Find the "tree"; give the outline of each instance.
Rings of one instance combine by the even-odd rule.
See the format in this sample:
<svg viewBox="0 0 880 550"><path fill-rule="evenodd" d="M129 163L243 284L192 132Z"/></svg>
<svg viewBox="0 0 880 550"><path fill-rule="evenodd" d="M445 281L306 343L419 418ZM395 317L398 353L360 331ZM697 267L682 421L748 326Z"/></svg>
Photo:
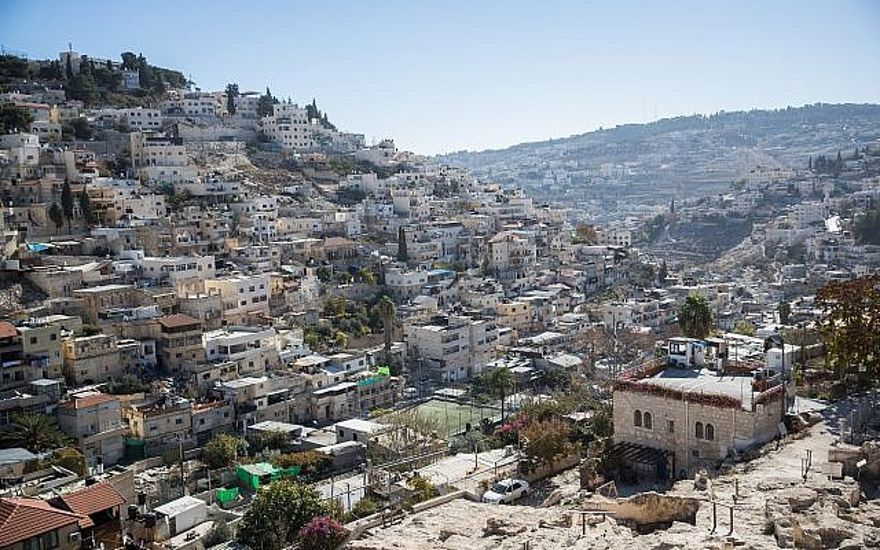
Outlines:
<svg viewBox="0 0 880 550"><path fill-rule="evenodd" d="M79 205L82 218L87 226L91 226L95 221L95 218L90 198L84 187L79 196Z"/></svg>
<svg viewBox="0 0 880 550"><path fill-rule="evenodd" d="M239 90L238 84L234 83L229 83L226 87L226 96L227 110L230 115L234 115L236 113L235 98L240 95Z"/></svg>
<svg viewBox="0 0 880 550"><path fill-rule="evenodd" d="M785 325L789 324L790 317L791 313L791 305L787 302L783 301L779 303L777 310L779 315L779 323Z"/></svg>
<svg viewBox="0 0 880 550"><path fill-rule="evenodd" d="M270 460L273 465L279 468L289 468L297 466L300 467L300 478L306 478L320 475L333 467L332 458L325 454L315 451L303 451L283 454L273 456Z"/></svg>
<svg viewBox="0 0 880 550"><path fill-rule="evenodd" d="M6 430L0 433L0 445L4 448L23 447L34 453L39 453L65 446L66 436L59 431L53 418L42 414L24 413L19 413L12 416L11 423Z"/></svg>
<svg viewBox="0 0 880 550"><path fill-rule="evenodd" d="M313 488L288 479L276 481L258 491L250 507L243 518L237 534L237 541L255 550L280 550L291 545L297 541L300 530L312 519L328 512L327 507L322 503L320 495Z"/></svg>
<svg viewBox="0 0 880 550"><path fill-rule="evenodd" d="M240 452L244 453L246 444L243 440L228 434L220 434L216 436L203 447L202 456L202 461L211 469L215 469L227 467L233 465Z"/></svg>
<svg viewBox="0 0 880 550"><path fill-rule="evenodd" d="M70 123L70 129L76 139L83 140L88 140L92 138L93 132L86 118L82 117L76 117Z"/></svg>
<svg viewBox="0 0 880 550"><path fill-rule="evenodd" d="M558 419L550 419L543 421L532 421L522 430L523 448L525 455L535 463L539 465L551 464L559 459L577 454L580 446L570 440L572 431L568 424Z"/></svg>
<svg viewBox="0 0 880 550"><path fill-rule="evenodd" d="M122 64L122 68L125 70L137 70L138 68L137 56L132 52L124 52L121 54Z"/></svg>
<svg viewBox="0 0 880 550"><path fill-rule="evenodd" d="M28 78L28 65L27 60L13 55L0 55L0 76L12 78Z"/></svg>
<svg viewBox="0 0 880 550"><path fill-rule="evenodd" d="M484 383L486 387L490 388L493 394L500 398L501 402L501 422L503 423L506 417L505 412L505 405L507 394L514 385L514 377L510 370L506 368L500 367L491 370L484 374Z"/></svg>
<svg viewBox="0 0 880 550"><path fill-rule="evenodd" d="M66 91L67 99L73 99L82 101L88 105L95 103L99 97L99 93L92 73L81 70L81 72L68 80Z"/></svg>
<svg viewBox="0 0 880 550"><path fill-rule="evenodd" d="M334 519L328 516L320 516L314 518L301 529L299 533L300 543L299 548L302 550L335 550L341 546L347 538L349 533L347 529Z"/></svg>
<svg viewBox="0 0 880 550"><path fill-rule="evenodd" d="M826 348L826 366L832 370L838 381L843 382L850 378L855 378L861 386L866 386L880 375L880 295L880 275L873 275L852 280L829 283L818 291L815 302L823 311L823 316L818 324L819 331Z"/></svg>
<svg viewBox="0 0 880 550"><path fill-rule="evenodd" d="M668 276L668 268L665 260L662 260L658 271L657 277L660 285L663 286L665 281Z"/></svg>
<svg viewBox="0 0 880 550"><path fill-rule="evenodd" d="M734 327L733 332L747 336L755 336L756 332L756 327L750 322L746 320L741 320L736 323Z"/></svg>
<svg viewBox="0 0 880 550"><path fill-rule="evenodd" d="M73 218L74 210L74 200L71 188L68 180L66 178L62 186L61 205L64 216L67 220L68 224L68 231L71 232L71 219Z"/></svg>
<svg viewBox="0 0 880 550"><path fill-rule="evenodd" d="M48 214L49 219L51 220L56 227L56 233L60 230L64 223L64 218L63 213L61 209L57 203L53 202L49 209Z"/></svg>
<svg viewBox="0 0 880 550"><path fill-rule="evenodd" d="M577 242L590 245L598 243L598 234L593 226L586 224L581 224L576 227L575 233Z"/></svg>
<svg viewBox="0 0 880 550"><path fill-rule="evenodd" d="M345 332L341 331L337 331L334 336L334 344L338 349L343 350L348 347L349 337Z"/></svg>
<svg viewBox="0 0 880 550"><path fill-rule="evenodd" d="M384 340L384 352L386 364L390 366L391 362L391 356L392 336L393 324L396 313L396 308L394 302L387 296L383 295L377 305L378 312L382 320Z"/></svg>
<svg viewBox="0 0 880 550"><path fill-rule="evenodd" d="M867 244L880 245L880 208L876 208L866 212L861 215L856 217L854 229L855 235L860 244Z"/></svg>
<svg viewBox="0 0 880 550"><path fill-rule="evenodd" d="M406 234L405 230L403 226L400 226L398 233L398 248L397 257L398 261L403 262L408 262L408 254L407 247Z"/></svg>
<svg viewBox="0 0 880 550"><path fill-rule="evenodd" d="M274 112L274 106L275 100L270 91L268 86L265 94L260 96L257 106L257 117L273 116Z"/></svg>
<svg viewBox="0 0 880 550"><path fill-rule="evenodd" d="M25 109L17 106L11 103L5 103L0 106L0 134L6 134L13 133L17 131L27 131L33 121L32 115Z"/></svg>
<svg viewBox="0 0 880 550"><path fill-rule="evenodd" d="M371 285L376 284L376 277L372 271L365 267L360 269L358 273L358 277L363 283Z"/></svg>
<svg viewBox="0 0 880 550"><path fill-rule="evenodd" d="M709 304L704 296L697 294L691 294L687 298L678 311L678 323L684 335L688 337L702 339L709 335L712 325L712 317Z"/></svg>

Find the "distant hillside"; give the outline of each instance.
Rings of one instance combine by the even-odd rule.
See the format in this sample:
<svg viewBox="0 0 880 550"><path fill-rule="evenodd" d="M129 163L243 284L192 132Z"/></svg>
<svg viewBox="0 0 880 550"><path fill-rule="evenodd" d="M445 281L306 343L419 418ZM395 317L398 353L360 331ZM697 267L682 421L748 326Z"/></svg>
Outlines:
<svg viewBox="0 0 880 550"><path fill-rule="evenodd" d="M441 161L470 168L480 175L490 175L508 183L535 184L546 178L548 172L587 174L605 164L625 165L626 179L636 183L650 181L656 184L667 182L676 184L703 183L725 184L756 165L805 167L810 155L843 151L880 139L880 104L816 104L795 108L730 112L669 118L646 124L628 124L564 138L516 145L505 149L476 152L458 152L438 157Z"/></svg>

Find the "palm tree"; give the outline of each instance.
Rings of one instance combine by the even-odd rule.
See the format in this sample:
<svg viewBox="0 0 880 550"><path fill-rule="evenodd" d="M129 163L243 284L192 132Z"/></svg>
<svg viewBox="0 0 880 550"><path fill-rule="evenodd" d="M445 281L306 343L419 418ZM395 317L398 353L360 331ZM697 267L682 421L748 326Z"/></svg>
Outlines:
<svg viewBox="0 0 880 550"><path fill-rule="evenodd" d="M391 363L391 355L392 335L393 323L396 313L396 308L394 302L387 296L382 296L377 305L378 311L383 323L384 341L384 351L386 364L390 367Z"/></svg>
<svg viewBox="0 0 880 550"><path fill-rule="evenodd" d="M6 448L15 447L23 447L34 453L38 453L64 446L67 442L66 436L58 430L53 419L46 415L27 413L12 415L12 420L9 430L0 433L0 445Z"/></svg>
<svg viewBox="0 0 880 550"><path fill-rule="evenodd" d="M513 375L509 369L505 368L495 368L484 376L485 383L492 391L496 395L501 398L501 422L503 423L505 419L505 404L507 393L514 385L514 380Z"/></svg>
<svg viewBox="0 0 880 550"><path fill-rule="evenodd" d="M684 335L688 337L702 339L709 335L712 325L712 318L710 306L706 298L698 294L691 294L682 305L678 312L678 323Z"/></svg>

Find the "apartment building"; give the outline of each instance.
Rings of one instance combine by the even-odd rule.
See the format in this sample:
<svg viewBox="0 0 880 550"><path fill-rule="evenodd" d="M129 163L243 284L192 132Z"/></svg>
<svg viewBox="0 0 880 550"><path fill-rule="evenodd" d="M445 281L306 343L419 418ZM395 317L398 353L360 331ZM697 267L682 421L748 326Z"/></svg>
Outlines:
<svg viewBox="0 0 880 550"><path fill-rule="evenodd" d="M314 149L317 145L314 128L308 117L307 110L295 104L275 104L273 115L264 117L258 122L263 133L270 139L288 149L299 150Z"/></svg>
<svg viewBox="0 0 880 550"><path fill-rule="evenodd" d="M269 276L264 274L253 276L237 275L205 280L205 289L208 295L220 295L223 302L223 314L225 318L233 322L251 313L269 314Z"/></svg>
<svg viewBox="0 0 880 550"><path fill-rule="evenodd" d="M103 334L65 339L63 343L64 375L70 385L77 386L106 382L119 377L125 372L115 337Z"/></svg>
<svg viewBox="0 0 880 550"><path fill-rule="evenodd" d="M193 278L204 279L214 278L216 274L214 256L198 256L156 257L147 256L134 260L135 265L139 267L143 277L154 281L175 283L180 280Z"/></svg>
<svg viewBox="0 0 880 550"><path fill-rule="evenodd" d="M203 445L210 441L216 434L234 431L235 419L235 409L232 403L227 401L212 401L212 402L192 404L192 431L197 445Z"/></svg>
<svg viewBox="0 0 880 550"><path fill-rule="evenodd" d="M407 356L420 368L442 382L451 382L468 379L480 373L488 362L495 358L495 347L498 336L498 330L495 321L452 315L435 317L425 324L417 325L406 325L405 330Z"/></svg>
<svg viewBox="0 0 880 550"><path fill-rule="evenodd" d="M277 333L273 327L266 328L234 325L221 329L205 332L202 340L206 359L211 362L232 362L237 364L241 373L261 373L280 364Z"/></svg>
<svg viewBox="0 0 880 550"><path fill-rule="evenodd" d="M143 442L145 454L152 457L159 454L182 443L187 447L192 445L192 404L188 399L162 396L159 399L141 404L132 404L123 409L123 415L128 421L132 437Z"/></svg>
<svg viewBox="0 0 880 550"><path fill-rule="evenodd" d="M497 234L489 240L488 257L488 265L498 279L504 282L519 279L535 267L537 260L537 251L535 241L532 235L526 232L514 231L504 231Z"/></svg>
<svg viewBox="0 0 880 550"><path fill-rule="evenodd" d="M87 461L90 466L101 464L108 466L114 465L122 459L124 454L124 435L128 432L127 427L123 424L120 401L114 396L97 392L87 392L73 395L72 399L61 404L57 410L59 428L68 436L75 438Z"/></svg>
<svg viewBox="0 0 880 550"><path fill-rule="evenodd" d="M345 420L366 413L375 408L391 407L399 395L399 378L366 372L361 372L352 379L316 389L311 392L309 407L309 413L312 418L320 422Z"/></svg>
<svg viewBox="0 0 880 550"><path fill-rule="evenodd" d="M206 360L206 355L202 340L203 336L202 323L198 320L184 314L174 314L157 319L161 329L157 345L158 363L161 368L170 373L178 373L182 371L188 371Z"/></svg>
<svg viewBox="0 0 880 550"><path fill-rule="evenodd" d="M133 108L120 111L120 118L127 128L131 131L137 131L148 130L157 131L161 129L163 122L163 117L159 109Z"/></svg>
<svg viewBox="0 0 880 550"><path fill-rule="evenodd" d="M22 359L36 369L35 378L59 378L63 376L62 370L63 360L61 345L61 332L62 328L60 324L52 323L49 318L28 320L25 324L18 325L17 329L21 337Z"/></svg>
<svg viewBox="0 0 880 550"><path fill-rule="evenodd" d="M97 323L99 316L99 312L120 308L130 308L140 305L137 291L132 285L114 284L110 284L73 290L73 296L81 300L83 305L83 320L89 323Z"/></svg>

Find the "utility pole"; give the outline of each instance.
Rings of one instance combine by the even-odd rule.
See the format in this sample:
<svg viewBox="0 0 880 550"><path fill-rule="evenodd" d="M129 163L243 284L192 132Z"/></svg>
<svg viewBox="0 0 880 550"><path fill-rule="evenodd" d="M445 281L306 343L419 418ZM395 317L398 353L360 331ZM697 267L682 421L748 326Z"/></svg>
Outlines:
<svg viewBox="0 0 880 550"><path fill-rule="evenodd" d="M183 435L178 433L178 439L179 461L181 480L181 496L185 496L187 491L186 486L186 477L184 467Z"/></svg>

